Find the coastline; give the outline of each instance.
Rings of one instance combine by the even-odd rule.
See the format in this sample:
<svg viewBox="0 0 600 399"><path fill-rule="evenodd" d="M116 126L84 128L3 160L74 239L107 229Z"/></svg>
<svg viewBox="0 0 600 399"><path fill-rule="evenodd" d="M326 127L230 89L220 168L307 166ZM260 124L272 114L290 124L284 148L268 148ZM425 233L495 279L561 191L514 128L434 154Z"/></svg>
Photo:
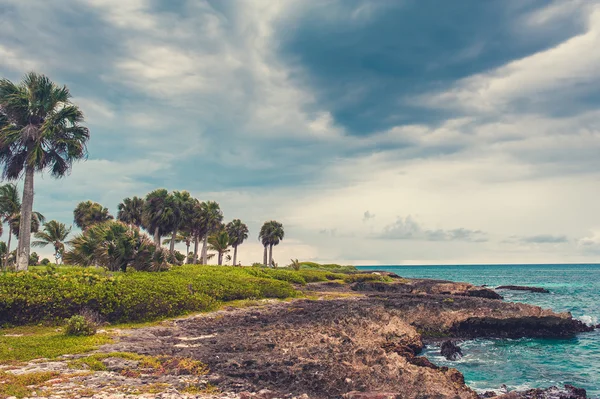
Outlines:
<svg viewBox="0 0 600 399"><path fill-rule="evenodd" d="M131 397L119 391L119 387L166 383L162 393L141 393L142 397L251 398L325 398L342 397L351 399L436 397L473 399L481 397L466 384L461 373L454 368L440 367L419 354L425 345L451 339L540 337L567 338L591 329L567 313L558 313L535 306L502 301L493 290L468 284L449 281L395 278L392 283L358 282L348 284L336 281L310 284L301 288L310 299L296 299L290 302L265 301L248 308L228 308L216 312L164 322L157 326L119 331L116 343L100 348L109 358L102 360L111 366L99 375L77 376L77 383L90 391L101 388L96 398ZM123 352L146 356L169 356L194 359L206 363L209 371L195 382L196 386L215 387L218 393L201 392L187 393L178 376L169 380L140 375L125 376L124 371L140 366L132 363L126 364L113 354ZM546 393L565 398L583 398L581 391L563 390ZM511 393L504 398L531 397L531 393ZM49 367L71 369L50 362ZM500 397L497 392L489 392L486 397ZM540 398L547 394L540 390L535 393ZM34 366L43 371L43 362Z"/></svg>

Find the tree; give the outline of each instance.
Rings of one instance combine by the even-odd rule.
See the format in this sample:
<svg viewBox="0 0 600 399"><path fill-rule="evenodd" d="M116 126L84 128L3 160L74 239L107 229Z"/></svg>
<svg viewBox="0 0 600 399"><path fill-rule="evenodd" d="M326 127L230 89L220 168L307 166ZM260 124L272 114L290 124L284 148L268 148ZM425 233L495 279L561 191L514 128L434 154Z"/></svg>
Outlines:
<svg viewBox="0 0 600 399"><path fill-rule="evenodd" d="M186 247L186 254L188 254L185 261L187 263L189 263L190 256L189 258L190 251L190 247L193 239L191 232L187 230L180 230L182 231L178 232L175 238L175 242L176 244L181 243L185 243ZM172 237L164 240L163 241L163 245L170 245L173 241Z"/></svg>
<svg viewBox="0 0 600 399"><path fill-rule="evenodd" d="M283 225L276 221L269 221L264 223L260 230L259 237L265 249L264 255L265 265L267 265L266 260L267 245L269 248L269 255L268 264L269 266L273 264L273 260L272 253L273 247L279 244L284 237L284 232Z"/></svg>
<svg viewBox="0 0 600 399"><path fill-rule="evenodd" d="M172 200L170 195L166 189L158 189L149 193L144 201L143 216L143 226L154 236L154 243L158 248L160 245L160 238L164 235L172 230L171 228L173 224L172 204Z"/></svg>
<svg viewBox="0 0 600 399"><path fill-rule="evenodd" d="M56 264L59 264L59 260L62 256L65 246L64 244L66 239L70 233L71 228L66 226L66 225L55 220L52 220L44 224L44 231L35 233L34 236L39 241L35 241L31 244L35 247L44 247L50 244L54 246L55 253L54 254Z"/></svg>
<svg viewBox="0 0 600 399"><path fill-rule="evenodd" d="M82 125L84 117L79 108L70 101L71 95L66 86L60 87L45 76L32 72L26 75L21 83L16 84L6 79L0 79L0 162L3 166L2 177L10 181L17 180L24 175L24 185L22 197L20 235L18 245L17 270L27 270L30 252L31 229L34 195L34 172L48 171L55 178L65 177L71 169L74 161L85 158L87 151L86 145L89 139L89 130Z"/></svg>
<svg viewBox="0 0 600 399"><path fill-rule="evenodd" d="M209 201L202 203L201 216L201 221L204 225L204 239L202 251L202 264L207 264L208 240L208 236L220 230L222 224L223 214L218 203L214 201Z"/></svg>
<svg viewBox="0 0 600 399"><path fill-rule="evenodd" d="M170 254L175 254L175 246L177 237L177 233L184 223L186 215L191 211L193 204L191 195L186 191L174 191L169 197L168 207L170 207L171 219L172 236L170 242Z"/></svg>
<svg viewBox="0 0 600 399"><path fill-rule="evenodd" d="M154 271L161 270L167 267L167 257L168 253L158 246L154 245L151 239L137 228L132 228L120 221L109 221L102 223L96 224L75 237L70 243L72 250L65 253L65 261L74 264L85 266L99 264L111 271L126 271L127 267L131 267L137 270Z"/></svg>
<svg viewBox="0 0 600 399"><path fill-rule="evenodd" d="M237 250L238 246L242 244L248 237L249 230L247 226L239 219L235 219L227 224L226 229L230 239L230 245L234 248L233 257L233 265L237 265Z"/></svg>
<svg viewBox="0 0 600 399"><path fill-rule="evenodd" d="M32 212L30 227L30 233L34 233L38 231L41 224L45 223L45 216L38 212ZM13 219L11 228L13 233L18 239L20 235L21 216L19 214Z"/></svg>
<svg viewBox="0 0 600 399"><path fill-rule="evenodd" d="M218 256L218 265L222 265L223 257L225 253L229 252L230 238L226 230L222 230L211 235L208 239L209 249L217 252Z"/></svg>
<svg viewBox="0 0 600 399"><path fill-rule="evenodd" d="M12 226L14 224L14 220L20 215L21 203L19 194L16 185L12 184L6 184L1 186L0 187L0 216L2 223L6 223L8 227L8 232L7 247L4 253L4 260L3 265L5 269L8 265L8 259L10 252L11 241L13 233Z"/></svg>
<svg viewBox="0 0 600 399"><path fill-rule="evenodd" d="M93 225L98 223L102 223L113 219L113 217L109 212L108 208L104 207L100 204L92 201L85 201L78 204L74 210L74 222L76 226L85 231L86 230Z"/></svg>
<svg viewBox="0 0 600 399"><path fill-rule="evenodd" d="M2 241L1 243L0 241L0 265L1 263L3 269L6 269L6 263L8 256L7 244L6 243Z"/></svg>
<svg viewBox="0 0 600 399"><path fill-rule="evenodd" d="M36 252L32 252L30 255L29 261L28 264L30 266L34 266L38 265L39 261L39 256Z"/></svg>
<svg viewBox="0 0 600 399"><path fill-rule="evenodd" d="M144 199L136 196L130 198L125 198L122 203L119 204L118 207L117 219L131 226L141 227L143 222Z"/></svg>

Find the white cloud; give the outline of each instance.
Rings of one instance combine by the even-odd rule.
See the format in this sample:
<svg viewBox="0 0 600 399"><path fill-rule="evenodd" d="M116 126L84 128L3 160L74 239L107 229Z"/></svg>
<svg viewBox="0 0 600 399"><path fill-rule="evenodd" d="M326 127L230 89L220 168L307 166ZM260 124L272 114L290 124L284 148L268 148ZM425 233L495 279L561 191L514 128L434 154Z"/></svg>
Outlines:
<svg viewBox="0 0 600 399"><path fill-rule="evenodd" d="M539 102L546 100L545 96L561 96L555 101L564 101L567 96L598 91L600 55L596 50L600 45L600 5L590 3L577 9L582 15L589 14L586 32L571 38L557 46L509 63L493 71L472 76L459 81L453 89L437 94L423 97L424 104L453 109L459 108L474 111L500 113L507 108L517 108L518 101ZM551 17L551 9L532 18L540 20Z"/></svg>

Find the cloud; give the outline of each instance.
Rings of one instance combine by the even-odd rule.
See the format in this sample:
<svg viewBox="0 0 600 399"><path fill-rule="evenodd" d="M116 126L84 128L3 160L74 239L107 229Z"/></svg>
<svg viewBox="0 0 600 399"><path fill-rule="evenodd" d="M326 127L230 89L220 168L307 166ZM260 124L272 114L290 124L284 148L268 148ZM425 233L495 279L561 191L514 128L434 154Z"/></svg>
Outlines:
<svg viewBox="0 0 600 399"><path fill-rule="evenodd" d="M556 235L542 234L540 235L525 236L521 237L517 236L513 236L503 241L505 243L510 243L523 245L538 244L544 245L547 244L562 244L570 242L566 235Z"/></svg>
<svg viewBox="0 0 600 399"><path fill-rule="evenodd" d="M479 230L472 230L461 228L446 230L441 229L431 230L425 230L420 225L413 217L408 216L404 218L398 217L395 222L384 227L382 233L377 237L381 239L389 239L437 241L455 241L478 242L483 242L487 241L486 233Z"/></svg>
<svg viewBox="0 0 600 399"><path fill-rule="evenodd" d="M363 222L367 222L372 219L374 219L376 215L371 213L371 212L367 210L367 211L364 212L363 217Z"/></svg>

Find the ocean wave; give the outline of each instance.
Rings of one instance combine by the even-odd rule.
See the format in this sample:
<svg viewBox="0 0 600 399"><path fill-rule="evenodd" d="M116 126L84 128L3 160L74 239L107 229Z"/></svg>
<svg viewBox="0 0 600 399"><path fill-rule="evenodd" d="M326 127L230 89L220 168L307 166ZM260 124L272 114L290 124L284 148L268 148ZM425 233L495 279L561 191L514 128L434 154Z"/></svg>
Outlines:
<svg viewBox="0 0 600 399"><path fill-rule="evenodd" d="M598 324L598 317L596 316L582 315L575 318L589 326L594 326Z"/></svg>

